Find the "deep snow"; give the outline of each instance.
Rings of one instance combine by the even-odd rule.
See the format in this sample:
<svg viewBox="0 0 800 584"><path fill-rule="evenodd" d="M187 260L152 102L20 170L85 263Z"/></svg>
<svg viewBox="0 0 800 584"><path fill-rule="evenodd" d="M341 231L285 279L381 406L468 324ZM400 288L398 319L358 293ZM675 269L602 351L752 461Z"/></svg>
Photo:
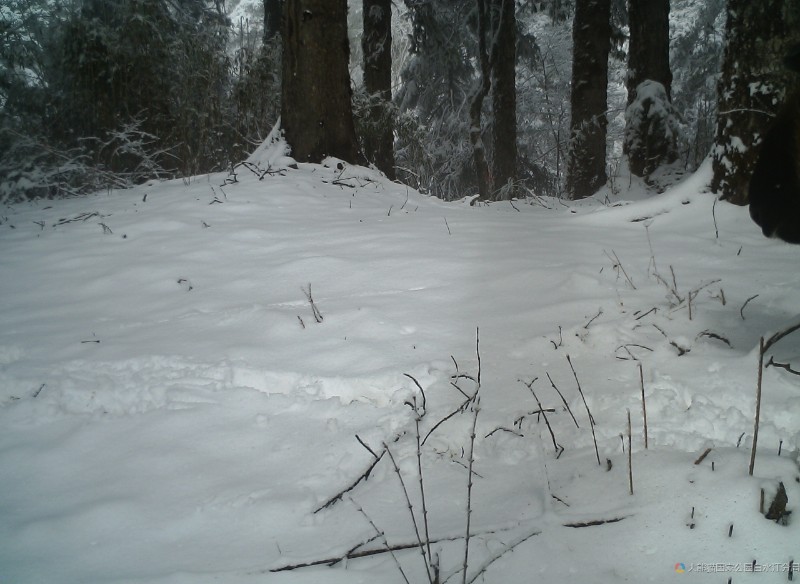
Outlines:
<svg viewBox="0 0 800 584"><path fill-rule="evenodd" d="M755 477L747 476L753 425L759 339L799 320L797 248L763 239L743 209L720 203L704 191L707 169L662 195L644 198L639 187L577 203L545 200L475 206L434 200L361 167L302 164L291 170L280 142L262 148L232 178L222 173L64 201L39 201L2 208L0 221L0 583L27 583L403 582L390 554L282 572L277 567L341 555L376 535L369 519L395 544L417 541L398 478L387 456L340 502L315 514L314 510L353 482L373 461L357 437L378 453L387 442L420 514L414 415L406 401L426 399L422 436L473 393L479 369L481 381L474 460L469 575L499 556L476 581L507 582L785 582L788 562L800 560L798 520L780 526L758 513L760 488L769 501L782 480L793 510L799 501L800 385L796 376L774 366L766 369ZM472 407L439 425L421 449L431 538L440 540L442 579L461 583ZM419 550L395 554L412 583L426 580ZM800 332L770 352L778 363L800 364ZM598 466L587 414L567 358L569 354L597 426ZM628 493L626 411L632 415L634 496ZM644 374L650 448L644 449L639 364ZM532 383L563 453L559 457L527 383ZM547 373L567 400L579 429L550 383ZM307 297L308 287L323 320L317 323ZM566 525L619 520L581 528ZM255 168L274 170L259 180Z"/></svg>

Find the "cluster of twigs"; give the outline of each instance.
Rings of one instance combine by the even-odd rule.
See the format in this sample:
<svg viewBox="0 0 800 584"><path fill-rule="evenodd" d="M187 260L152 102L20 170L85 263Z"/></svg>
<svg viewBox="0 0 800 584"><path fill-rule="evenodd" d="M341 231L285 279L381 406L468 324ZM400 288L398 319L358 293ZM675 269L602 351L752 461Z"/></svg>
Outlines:
<svg viewBox="0 0 800 584"><path fill-rule="evenodd" d="M238 176L236 170L240 167L247 169L255 175L259 180L263 180L266 176L284 176L286 173L285 169L281 168L273 168L270 163L265 170L258 165L247 161L243 161L238 163L231 168L228 175L224 180L222 186L238 183Z"/></svg>
<svg viewBox="0 0 800 584"><path fill-rule="evenodd" d="M102 218L102 216L97 212L84 212L72 217L66 218L62 218L53 224L54 227L64 225L69 223L78 222L85 222L90 219L95 217Z"/></svg>
<svg viewBox="0 0 800 584"><path fill-rule="evenodd" d="M548 408L544 407L533 387L538 378L537 377L528 382L521 379L517 380L529 390L537 405L537 409L519 417L514 422L514 426L521 429L522 421L529 415L535 415L544 420L552 441L556 459L560 458L564 450L563 446L558 443L554 431L547 414L556 412L554 408ZM577 389L586 410L592 434L598 464L600 464L599 449L597 443L594 418L589 407L570 355L565 355L575 380ZM564 410L568 412L575 425L579 429L580 425L568 402L548 372L545 373L550 384L558 395L564 407ZM521 436L519 432L500 427L489 433L487 437L501 430Z"/></svg>
<svg viewBox="0 0 800 584"><path fill-rule="evenodd" d="M345 560L372 556L378 554L389 554L406 584L410 584L409 578L396 552L415 551L423 565L428 584L442 584L460 576L461 584L471 584L481 577L493 563L532 537L541 533L538 529L525 532L477 565L470 566L471 540L478 535L495 532L474 532L472 523L474 479L481 476L475 471L475 454L478 420L481 409L481 369L480 336L477 330L475 347L478 372L474 375L460 369L457 361L452 357L455 370L450 379L450 385L464 398L454 409L431 424L426 423L429 417L427 396L423 387L414 376L406 374L418 390L406 403L413 413L413 435L416 459L416 479L412 482L400 467L395 446L408 433L401 432L388 441L382 441L379 448L373 448L356 434L357 441L370 455L372 459L363 472L349 484L317 507L314 513L330 508L343 500L350 502L370 527L373 534L341 555L298 564L285 565L271 571L281 571L320 565L334 565ZM466 473L465 528L462 536L436 537L432 533L426 484L422 458L424 445L436 430L457 416L469 414L467 443L462 451ZM402 490L404 506L413 528L413 537L411 542L389 543L385 533L356 500L354 495L357 487L368 480L375 468L383 460L388 460ZM444 542L463 542L463 560L443 578L437 545ZM557 459L564 450L558 443L546 414L556 412L554 408L545 407L534 389L535 378L529 382L521 381L533 396L538 409L526 414L541 416L548 428ZM601 465L595 430L595 422L571 357L567 355L567 360L586 411L593 439L598 465ZM548 372L547 377L576 427L580 425L568 402ZM631 460L631 423L628 411L628 468L630 493L633 494L633 474ZM620 521L625 517L616 517L605 520L564 524L569 527L587 527ZM645 427L645 446L647 442L647 428L643 373L640 365L640 380L642 388L642 404ZM515 429L500 427L485 435L488 437L501 430L520 436L524 435ZM514 427L520 429L524 415L514 421ZM313 306L309 285L307 296Z"/></svg>
<svg viewBox="0 0 800 584"><path fill-rule="evenodd" d="M393 444L397 443L406 433L397 434L392 441L382 441L380 449L374 449L357 435L356 440L371 454L372 460L365 470L351 483L316 508L315 514L344 500L349 501L370 526L374 534L340 556L280 567L271 571L281 571L317 565L334 565L344 560L386 553L390 554L404 581L409 584L409 579L395 552L416 550L424 566L424 572L429 584L441 584L459 575L462 584L474 583L497 560L538 533L538 529L526 534L508 544L470 571L470 542L477 534L473 529L471 518L474 505L473 496L474 478L480 476L474 470L478 418L481 410L480 400L481 374L480 336L478 331L476 342L477 373L473 375L460 370L454 357L455 372L449 382L465 399L452 411L431 425L427 432L422 431L428 415L427 400L423 387L412 375L406 374L419 391L406 402L413 414L416 461L416 487L412 485L400 467ZM427 439L439 428L457 415L470 414L468 439L464 453L466 472L465 526L463 535L459 537L436 538L432 536L425 479L422 461L423 447ZM391 544L382 530L355 499L354 494L356 487L366 481L380 461L388 460L402 490L404 504L412 524L414 536L412 543ZM442 580L438 551L433 546L444 541L463 541L463 559L460 566Z"/></svg>

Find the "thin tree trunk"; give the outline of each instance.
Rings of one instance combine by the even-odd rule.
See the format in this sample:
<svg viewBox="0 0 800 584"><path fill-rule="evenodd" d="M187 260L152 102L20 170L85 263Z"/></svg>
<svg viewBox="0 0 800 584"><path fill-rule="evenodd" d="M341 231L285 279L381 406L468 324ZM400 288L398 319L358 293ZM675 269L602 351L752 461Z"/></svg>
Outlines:
<svg viewBox="0 0 800 584"><path fill-rule="evenodd" d="M281 29L281 15L282 5L285 0L263 0L264 8L264 35L263 39L265 44L277 37L280 33Z"/></svg>
<svg viewBox="0 0 800 584"><path fill-rule="evenodd" d="M391 0L363 0L363 24L364 30L362 38L364 78L365 89L373 102L370 108L371 127L375 129L364 136L364 147L366 156L391 180L395 180L395 166L393 144L393 125L388 106L391 102L391 69L392 65L391 48L392 43L391 30Z"/></svg>
<svg viewBox="0 0 800 584"><path fill-rule="evenodd" d="M514 0L492 0L493 11L499 18L499 26L496 33L497 52L493 69L493 102L492 109L494 117L493 132L493 179L497 188L501 188L516 178L517 170L516 87L515 83L516 61L516 20ZM509 197L514 193L508 192Z"/></svg>
<svg viewBox="0 0 800 584"><path fill-rule="evenodd" d="M493 184L486 155L485 146L482 136L482 111L483 103L491 88L491 57L488 51L486 38L489 27L488 20L487 0L477 0L478 12L478 46L480 69L481 74L479 83L472 97L470 105L470 122L469 135L473 150L473 158L476 174L479 199L486 200L490 198L493 190Z"/></svg>

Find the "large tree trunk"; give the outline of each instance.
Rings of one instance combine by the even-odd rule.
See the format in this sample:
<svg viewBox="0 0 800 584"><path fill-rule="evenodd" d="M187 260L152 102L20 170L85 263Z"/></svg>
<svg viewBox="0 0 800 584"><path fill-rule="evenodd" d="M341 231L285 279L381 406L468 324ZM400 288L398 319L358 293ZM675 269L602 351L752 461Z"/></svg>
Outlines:
<svg viewBox="0 0 800 584"><path fill-rule="evenodd" d="M787 90L793 83L792 75L784 69L782 59L791 44L800 40L800 2L796 0L728 0L726 30L726 42L721 77L718 87L718 115L716 136L712 159L713 175L711 187L721 198L742 206L748 202L747 188L758 154L758 146L780 107Z"/></svg>
<svg viewBox="0 0 800 584"><path fill-rule="evenodd" d="M493 11L500 19L496 35L497 51L493 74L493 95L492 108L494 117L493 132L493 178L496 188L501 188L516 178L517 149L516 112L516 87L515 83L516 59L516 24L514 0L492 0Z"/></svg>
<svg viewBox="0 0 800 584"><path fill-rule="evenodd" d="M608 59L611 33L610 18L610 0L577 0L573 28L573 63L571 101L570 147L568 161L566 191L569 198L578 199L590 196L606 183L606 156Z"/></svg>
<svg viewBox="0 0 800 584"><path fill-rule="evenodd" d="M671 101L671 88L672 76L669 63L669 22L670 0L628 0L629 25L630 33L628 68L628 74L626 82L629 104L633 101L637 86L647 80L658 81L664 88L668 97Z"/></svg>
<svg viewBox="0 0 800 584"><path fill-rule="evenodd" d="M370 96L371 103L370 112L370 131L363 136L365 154L370 161L390 179L395 180L394 142L392 117L388 106L391 101L391 71L392 63L391 48L392 44L391 29L391 0L363 0L363 23L364 29L362 39L364 78L365 89Z"/></svg>
<svg viewBox="0 0 800 584"><path fill-rule="evenodd" d="M353 163L360 162L352 113L349 68L349 48L347 32L347 0L285 0L283 24L283 83L281 109L285 137L292 150L292 155L300 162L318 162L328 155Z"/></svg>

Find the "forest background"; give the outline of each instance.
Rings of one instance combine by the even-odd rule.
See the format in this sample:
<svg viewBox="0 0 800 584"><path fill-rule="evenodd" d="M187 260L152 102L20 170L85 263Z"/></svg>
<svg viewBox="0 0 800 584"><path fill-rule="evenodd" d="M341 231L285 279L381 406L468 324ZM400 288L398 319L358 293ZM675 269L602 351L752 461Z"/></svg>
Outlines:
<svg viewBox="0 0 800 584"><path fill-rule="evenodd" d="M654 192L661 192L712 154L715 160L714 190L735 203L746 203L745 187L757 144L792 82L782 71L780 58L793 41L791 24L798 21L797 8L782 0L751 4L735 0L682 0L651 2L615 0L453 0L435 2L428 0L351 0L344 27L350 40L343 48L350 67L346 83L356 133L349 139L358 155L325 152L373 164L389 176L448 201L474 195L489 200L541 195L582 199L607 183L613 189L634 174L643 177ZM303 109L302 100L282 99L282 53L292 50L283 0L78 0L54 3L43 0L11 0L0 7L0 201L72 195L139 184L151 178L187 177L232 168L260 143L282 116L297 114L313 128L317 121ZM319 38L319 54L341 52L342 42ZM310 14L326 2L293 0L291 6ZM323 75L310 70L309 77L324 85ZM326 21L325 31L337 29Z"/></svg>

